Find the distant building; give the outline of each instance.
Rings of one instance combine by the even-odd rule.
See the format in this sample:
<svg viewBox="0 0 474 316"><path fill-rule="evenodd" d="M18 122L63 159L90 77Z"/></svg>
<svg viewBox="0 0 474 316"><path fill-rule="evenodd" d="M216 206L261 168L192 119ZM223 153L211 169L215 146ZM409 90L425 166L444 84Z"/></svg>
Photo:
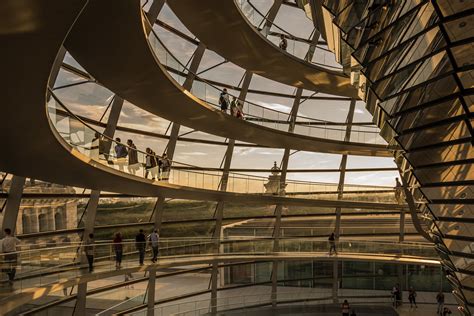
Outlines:
<svg viewBox="0 0 474 316"><path fill-rule="evenodd" d="M76 198L62 198L59 194L75 194L74 188L65 186L47 183L39 181L29 181L25 184L24 193L31 194L53 194L57 195L56 197L32 198L23 198L21 203L17 220L16 231L16 235L21 235L44 232L77 228L77 207L79 200ZM70 241L72 237L75 241L77 234L67 237L67 235L42 237L35 241ZM5 180L1 187L1 191L8 192L10 185L10 180Z"/></svg>

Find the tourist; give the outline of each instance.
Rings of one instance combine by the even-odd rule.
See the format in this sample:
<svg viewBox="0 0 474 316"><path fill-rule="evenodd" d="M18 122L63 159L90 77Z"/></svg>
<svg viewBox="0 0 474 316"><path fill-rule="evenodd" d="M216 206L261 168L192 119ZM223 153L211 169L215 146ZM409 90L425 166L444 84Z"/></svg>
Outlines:
<svg viewBox="0 0 474 316"><path fill-rule="evenodd" d="M104 159L108 161L109 159L109 147L106 145L108 144L110 140L104 137L105 136L97 132L96 133L97 138L98 136L99 159Z"/></svg>
<svg viewBox="0 0 474 316"><path fill-rule="evenodd" d="M413 308L413 304L417 309L416 298L417 292L412 288L414 287L410 287L409 290L409 296L408 296L410 304L410 308Z"/></svg>
<svg viewBox="0 0 474 316"><path fill-rule="evenodd" d="M280 38L279 48L285 51L287 50L287 40L283 34L282 35L281 33Z"/></svg>
<svg viewBox="0 0 474 316"><path fill-rule="evenodd" d="M444 312L444 303L445 299L444 295L442 291L441 291L437 294L436 298L438 306L437 310L437 314L440 315Z"/></svg>
<svg viewBox="0 0 474 316"><path fill-rule="evenodd" d="M4 271L7 275L9 284L12 285L15 278L17 261L18 259L17 247L20 242L20 240L12 235L12 232L10 228L5 228L4 231L5 237L1 240L0 251L4 256L4 261L7 267Z"/></svg>
<svg viewBox="0 0 474 316"><path fill-rule="evenodd" d="M157 162L155 154L150 148L146 148L146 153L147 153L146 157L145 168L145 178L148 178L148 174L151 174L152 180L154 180L158 178L158 169Z"/></svg>
<svg viewBox="0 0 474 316"><path fill-rule="evenodd" d="M123 240L120 232L118 232L115 234L115 238L113 240L113 244L115 255L116 269L120 269L121 267L123 252L123 246L122 242Z"/></svg>
<svg viewBox="0 0 474 316"><path fill-rule="evenodd" d="M401 294L399 286L399 284L395 284L397 285L394 285L391 292L393 301L393 305L396 309L401 303Z"/></svg>
<svg viewBox="0 0 474 316"><path fill-rule="evenodd" d="M161 180L167 181L168 179L169 181L169 176L170 172L171 164L170 160L168 158L166 153L163 153L163 155L161 159L160 158L161 176Z"/></svg>
<svg viewBox="0 0 474 316"><path fill-rule="evenodd" d="M116 162L118 166L120 171L124 171L124 166L126 163L127 162L126 159L128 155L128 151L125 145L121 144L121 139L119 138L117 138L115 139L116 143L115 148L116 158Z"/></svg>
<svg viewBox="0 0 474 316"><path fill-rule="evenodd" d="M100 133L96 132L95 131L94 137L91 141L91 145L89 149L90 151L89 156L91 159L98 160L99 158L99 153L100 155L99 149L101 136Z"/></svg>
<svg viewBox="0 0 474 316"><path fill-rule="evenodd" d="M342 305L342 316L351 316L349 315L350 311L350 307L349 304L347 300L344 300L343 304Z"/></svg>
<svg viewBox="0 0 474 316"><path fill-rule="evenodd" d="M236 104L237 110L236 117L240 119L243 119L244 117L243 107L243 103L238 99L237 98Z"/></svg>
<svg viewBox="0 0 474 316"><path fill-rule="evenodd" d="M336 246L335 235L333 231L329 237L328 239L329 243L329 255L332 255L333 250L335 255L336 254L337 256L337 251Z"/></svg>
<svg viewBox="0 0 474 316"><path fill-rule="evenodd" d="M141 267L144 263L145 252L146 246L146 237L143 232L143 229L140 229L138 234L136 235L135 242L136 248L139 253L139 263Z"/></svg>
<svg viewBox="0 0 474 316"><path fill-rule="evenodd" d="M221 111L226 113L227 110L230 102L229 100L229 96L226 88L224 88L220 95L219 99L219 103L221 110Z"/></svg>
<svg viewBox="0 0 474 316"><path fill-rule="evenodd" d="M402 204L403 202L403 187L399 180L399 178L396 178L396 184L394 189L395 191L395 198L398 204Z"/></svg>
<svg viewBox="0 0 474 316"><path fill-rule="evenodd" d="M149 235L148 239L152 249L153 255L152 260L151 260L154 264L157 260L157 259L159 251L159 237L158 230L156 229L154 229L152 233Z"/></svg>
<svg viewBox="0 0 474 316"><path fill-rule="evenodd" d="M238 108L237 107L237 101L235 96L233 96L233 98L230 104L230 112L231 116L237 117Z"/></svg>
<svg viewBox="0 0 474 316"><path fill-rule="evenodd" d="M129 146L128 153L128 170L131 174L135 175L139 168L138 156L137 149L135 145L131 139L128 139L127 142L128 148Z"/></svg>
<svg viewBox="0 0 474 316"><path fill-rule="evenodd" d="M85 239L83 243L84 246L83 249L87 259L89 268L89 272L93 272L94 268L93 266L94 258L94 234L90 233Z"/></svg>

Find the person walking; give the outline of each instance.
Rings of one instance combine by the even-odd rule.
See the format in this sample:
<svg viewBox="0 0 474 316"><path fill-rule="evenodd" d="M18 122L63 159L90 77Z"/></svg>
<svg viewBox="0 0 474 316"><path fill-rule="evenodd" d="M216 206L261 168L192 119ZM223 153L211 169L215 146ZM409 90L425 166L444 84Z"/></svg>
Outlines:
<svg viewBox="0 0 474 316"><path fill-rule="evenodd" d="M399 284L395 284L397 285L394 285L391 292L393 301L393 305L395 309L396 308L400 305L401 305L401 294L399 286Z"/></svg>
<svg viewBox="0 0 474 316"><path fill-rule="evenodd" d="M129 146L128 153L128 170L131 174L135 175L139 168L138 156L137 149L135 145L131 139L127 139L127 145Z"/></svg>
<svg viewBox="0 0 474 316"><path fill-rule="evenodd" d="M231 116L236 117L237 115L238 110L237 105L237 101L235 96L234 95L230 104L230 112Z"/></svg>
<svg viewBox="0 0 474 316"><path fill-rule="evenodd" d="M228 89L224 88L220 95L219 99L219 103L221 110L221 111L226 113L230 103L229 98L229 94L228 96L227 90Z"/></svg>
<svg viewBox="0 0 474 316"><path fill-rule="evenodd" d="M349 315L350 311L350 306L347 300L344 300L343 304L342 305L342 316L351 316Z"/></svg>
<svg viewBox="0 0 474 316"><path fill-rule="evenodd" d="M93 266L94 260L94 234L90 233L85 239L83 243L84 247L83 247L88 263L89 268L89 272L93 272L94 268Z"/></svg>
<svg viewBox="0 0 474 316"><path fill-rule="evenodd" d="M151 260L154 264L157 260L157 259L159 252L159 237L158 230L156 229L154 229L152 233L149 235L148 239L152 249L153 256Z"/></svg>
<svg viewBox="0 0 474 316"><path fill-rule="evenodd" d="M145 168L145 178L148 178L148 174L151 174L152 180L154 180L158 178L158 167L156 158L155 154L150 148L146 148L146 153L147 153L146 157Z"/></svg>
<svg viewBox="0 0 474 316"><path fill-rule="evenodd" d="M143 232L143 229L140 229L138 234L136 235L135 242L136 248L139 253L139 263L141 267L144 263L145 252L146 246L146 238Z"/></svg>
<svg viewBox="0 0 474 316"><path fill-rule="evenodd" d="M440 315L443 313L444 309L444 303L445 299L444 295L442 291L441 291L437 294L436 298L438 306L437 310L437 314Z"/></svg>
<svg viewBox="0 0 474 316"><path fill-rule="evenodd" d="M410 304L410 308L413 308L414 305L416 309L417 307L416 300L416 296L417 294L413 287L410 287L409 290L409 296L408 296Z"/></svg>
<svg viewBox="0 0 474 316"><path fill-rule="evenodd" d="M1 240L1 244L0 251L3 255L4 261L7 267L4 271L7 275L9 284L12 285L15 278L16 272L16 267L18 259L17 247L22 242L18 238L14 237L10 228L5 228L4 231L5 237Z"/></svg>
<svg viewBox="0 0 474 316"><path fill-rule="evenodd" d="M236 109L237 107L236 112L237 110L236 115L236 117L240 119L243 119L244 117L243 108L243 104L238 98L236 101Z"/></svg>
<svg viewBox="0 0 474 316"><path fill-rule="evenodd" d="M335 236L334 232L329 236L328 240L329 244L329 255L332 255L333 250L335 255L336 254L337 256L337 252L336 245Z"/></svg>
<svg viewBox="0 0 474 316"><path fill-rule="evenodd" d="M287 40L283 34L282 35L281 33L280 38L279 48L285 51L287 50L287 44L288 46Z"/></svg>
<svg viewBox="0 0 474 316"><path fill-rule="evenodd" d="M161 180L166 181L170 180L169 179L170 170L171 166L171 162L168 158L166 153L163 153L163 155L161 159L160 158L161 168Z"/></svg>
<svg viewBox="0 0 474 316"><path fill-rule="evenodd" d="M121 268L122 259L123 255L123 240L120 232L118 232L115 234L115 238L113 240L113 244L115 255L116 268L117 270Z"/></svg>
<svg viewBox="0 0 474 316"><path fill-rule="evenodd" d="M396 178L396 184L394 189L395 191L395 198L398 204L403 204L403 187L399 180L399 178Z"/></svg>
<svg viewBox="0 0 474 316"><path fill-rule="evenodd" d="M116 140L115 138L116 143L115 147L114 147L116 155L116 162L118 166L120 171L124 171L124 166L126 163L127 162L126 159L128 155L128 151L125 145L121 144L121 139L117 137Z"/></svg>

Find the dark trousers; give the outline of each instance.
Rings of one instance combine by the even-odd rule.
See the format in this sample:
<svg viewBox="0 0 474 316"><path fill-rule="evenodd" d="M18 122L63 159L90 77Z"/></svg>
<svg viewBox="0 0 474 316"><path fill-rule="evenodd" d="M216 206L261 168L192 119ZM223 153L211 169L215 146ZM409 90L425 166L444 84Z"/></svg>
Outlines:
<svg viewBox="0 0 474 316"><path fill-rule="evenodd" d="M3 271L7 273L8 279L9 281L13 281L15 277L16 273L16 268L17 260L18 256L17 253L13 253L9 254L5 254L4 259L5 257L5 262L7 266L7 268Z"/></svg>
<svg viewBox="0 0 474 316"><path fill-rule="evenodd" d="M336 247L335 243L331 243L330 241L330 246L329 251L330 255L334 250L334 253L337 253Z"/></svg>
<svg viewBox="0 0 474 316"><path fill-rule="evenodd" d="M138 249L137 249L139 253L139 262L141 266L144 262L145 254L145 247L138 247Z"/></svg>
<svg viewBox="0 0 474 316"><path fill-rule="evenodd" d="M116 258L116 263L121 264L122 260L123 252L122 250L116 250L115 255L116 255L115 260Z"/></svg>
<svg viewBox="0 0 474 316"><path fill-rule="evenodd" d="M92 255L86 254L87 259L89 267L89 272L92 272L93 271L93 267L94 255Z"/></svg>
<svg viewBox="0 0 474 316"><path fill-rule="evenodd" d="M156 261L158 256L159 251L159 247L157 246L152 246L152 248L153 256L152 261Z"/></svg>

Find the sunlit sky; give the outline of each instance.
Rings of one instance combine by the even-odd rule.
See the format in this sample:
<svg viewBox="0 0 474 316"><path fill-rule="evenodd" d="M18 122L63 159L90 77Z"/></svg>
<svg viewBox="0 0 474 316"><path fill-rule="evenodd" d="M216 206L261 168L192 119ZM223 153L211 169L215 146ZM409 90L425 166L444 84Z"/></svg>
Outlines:
<svg viewBox="0 0 474 316"><path fill-rule="evenodd" d="M55 91L59 98L76 114L99 120L102 116L113 95L110 91L94 83L87 83ZM227 147L223 146L178 141L174 161L207 167L219 167ZM237 86L243 77L245 70L229 61L208 71L203 71L224 61L224 58L207 49L198 70L202 78L208 79ZM275 160L279 164L283 155L283 149L247 147L235 147L231 168L270 168ZM129 127L141 130L164 134L170 122L147 112L125 101L119 121L119 126ZM308 100L301 104L298 115L338 122L345 122L350 101L324 100ZM300 9L283 5L276 18L276 24L292 34L307 39L313 31L313 24ZM339 168L342 155L307 152L297 152L290 157L288 169L326 169ZM171 52L185 65L196 50L195 45L156 25L155 29L158 35ZM392 185L399 172L393 171L382 172L351 172L346 174L346 184ZM249 93L246 99L262 106L289 113L294 99L253 93ZM254 74L249 89L268 91L294 95L295 88ZM392 158L349 156L346 168L396 167ZM151 147L158 154L162 153L168 140L116 131L116 136L126 139L133 138L138 148ZM339 173L288 173L288 179L338 183ZM159 19L193 38L193 34L185 28L166 3L160 14ZM356 105L354 122L372 122L372 116L365 108L365 104L359 100ZM83 81L84 80L62 69L54 86L60 86L71 83ZM334 56L328 53L316 53L313 61L336 66ZM187 137L211 140L224 141L224 138L197 131L185 136ZM253 4L262 12L266 13L274 1L268 0L252 0ZM308 48L296 46L295 55L304 56ZM68 54L64 62L80 67ZM179 134L193 131L183 125ZM302 95L310 95L314 92L305 90ZM108 111L102 121L106 123ZM266 175L259 173L253 173L257 175Z"/></svg>

